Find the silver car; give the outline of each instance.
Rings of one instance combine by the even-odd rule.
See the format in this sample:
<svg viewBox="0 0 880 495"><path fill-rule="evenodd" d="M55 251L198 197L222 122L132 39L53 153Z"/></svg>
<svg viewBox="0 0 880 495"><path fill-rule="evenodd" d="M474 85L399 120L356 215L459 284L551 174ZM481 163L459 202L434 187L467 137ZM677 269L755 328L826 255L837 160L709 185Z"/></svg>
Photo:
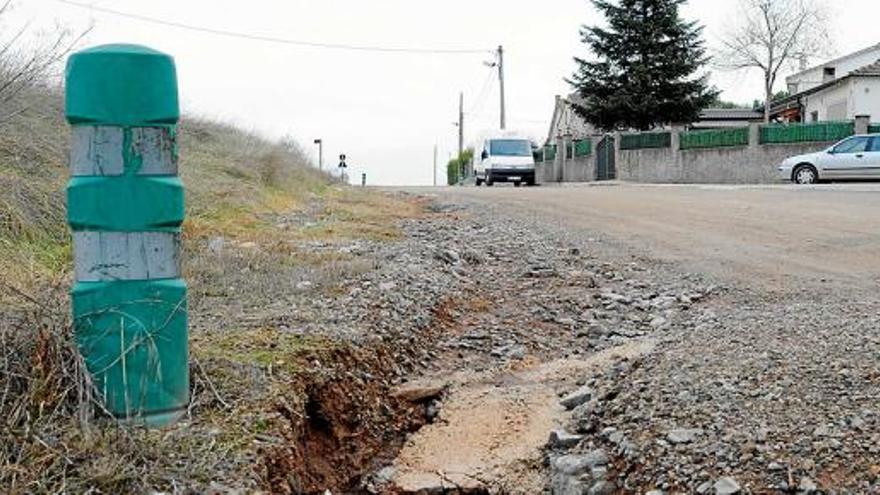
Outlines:
<svg viewBox="0 0 880 495"><path fill-rule="evenodd" d="M785 160L778 168L780 178L799 184L812 184L822 180L849 179L880 179L880 134L869 134L852 136L841 141L823 151L791 157Z"/></svg>

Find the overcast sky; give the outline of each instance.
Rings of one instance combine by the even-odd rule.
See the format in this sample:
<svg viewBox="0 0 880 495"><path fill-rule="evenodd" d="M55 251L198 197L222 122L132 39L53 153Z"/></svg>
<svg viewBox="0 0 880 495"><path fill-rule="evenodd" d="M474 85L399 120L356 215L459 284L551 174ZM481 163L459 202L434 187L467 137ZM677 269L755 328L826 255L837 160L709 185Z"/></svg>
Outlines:
<svg viewBox="0 0 880 495"><path fill-rule="evenodd" d="M123 42L144 44L172 54L177 60L183 111L225 120L273 137L291 134L310 153L315 154L314 137L325 141L325 166L335 167L338 153L347 153L354 177L365 171L371 184L431 184L433 145L439 144L440 170L457 145L456 122L459 91L465 91L466 133L497 127L499 104L497 82L483 62L493 58L489 51L504 44L509 128L520 129L542 142L546 136L555 95L571 92L563 79L574 71L572 55L586 55L578 33L580 25L601 22L587 0L197 0L79 0L87 4L186 24L263 36L327 43L437 49L486 49L486 54L403 54L309 48L220 36L159 25L62 4L56 0L16 0L16 9L0 27L2 35L28 21L36 29L51 29L57 22L79 30L93 23L94 27L82 46ZM834 2L835 53L843 54L880 42L875 24L880 15L878 0L847 0ZM736 0L690 0L682 16L703 22L708 45L713 46L736 11ZM747 103L762 96L759 73L714 73L711 78L726 100Z"/></svg>

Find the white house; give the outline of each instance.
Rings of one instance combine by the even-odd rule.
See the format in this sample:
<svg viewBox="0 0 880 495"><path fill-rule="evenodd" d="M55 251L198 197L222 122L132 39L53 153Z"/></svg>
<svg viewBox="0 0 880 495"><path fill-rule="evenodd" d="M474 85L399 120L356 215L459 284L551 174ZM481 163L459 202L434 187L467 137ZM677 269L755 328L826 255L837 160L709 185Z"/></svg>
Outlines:
<svg viewBox="0 0 880 495"><path fill-rule="evenodd" d="M587 122L575 111L574 107L578 105L583 105L583 99L575 93L566 97L556 96L554 111L551 122L546 143L551 144L555 143L559 139L565 138L571 140L579 140L599 133L592 125Z"/></svg>
<svg viewBox="0 0 880 495"><path fill-rule="evenodd" d="M852 120L858 115L867 115L880 120L880 44L803 71L786 78L791 96L774 102L771 113L776 119L791 122L806 122Z"/></svg>
<svg viewBox="0 0 880 495"><path fill-rule="evenodd" d="M880 60L880 43L859 51L801 71L786 78L789 93L793 95L799 93L804 92L845 76L856 70Z"/></svg>

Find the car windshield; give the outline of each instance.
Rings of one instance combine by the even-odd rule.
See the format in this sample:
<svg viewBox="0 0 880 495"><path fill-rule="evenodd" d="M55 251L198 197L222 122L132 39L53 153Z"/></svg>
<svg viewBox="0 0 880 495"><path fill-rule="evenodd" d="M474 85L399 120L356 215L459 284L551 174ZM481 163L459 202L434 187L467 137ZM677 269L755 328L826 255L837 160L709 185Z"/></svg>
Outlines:
<svg viewBox="0 0 880 495"><path fill-rule="evenodd" d="M531 156L532 153L530 141L517 139L498 139L490 141L490 154L493 156Z"/></svg>

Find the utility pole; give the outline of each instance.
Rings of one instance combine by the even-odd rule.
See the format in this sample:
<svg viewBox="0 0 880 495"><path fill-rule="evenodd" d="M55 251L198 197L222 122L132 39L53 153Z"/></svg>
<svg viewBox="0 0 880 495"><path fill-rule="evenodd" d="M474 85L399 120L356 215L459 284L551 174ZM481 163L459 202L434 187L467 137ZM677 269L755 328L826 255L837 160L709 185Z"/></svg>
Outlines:
<svg viewBox="0 0 880 495"><path fill-rule="evenodd" d="M460 161L463 155L464 147L464 109L463 92L460 92L459 104L458 143L458 157ZM467 172L466 165L462 161L461 166L461 177L464 178Z"/></svg>
<svg viewBox="0 0 880 495"><path fill-rule="evenodd" d="M506 130L506 110L505 95L504 72L504 57L503 46L499 45L497 52L498 59L497 63L499 74L500 98L500 126L501 130Z"/></svg>
<svg viewBox="0 0 880 495"><path fill-rule="evenodd" d="M438 148L436 144L434 145L433 164L433 186L436 187L437 185L437 172Z"/></svg>
<svg viewBox="0 0 880 495"><path fill-rule="evenodd" d="M462 154L464 149L464 111L463 92L460 92L459 107L458 135L458 154L460 158Z"/></svg>

